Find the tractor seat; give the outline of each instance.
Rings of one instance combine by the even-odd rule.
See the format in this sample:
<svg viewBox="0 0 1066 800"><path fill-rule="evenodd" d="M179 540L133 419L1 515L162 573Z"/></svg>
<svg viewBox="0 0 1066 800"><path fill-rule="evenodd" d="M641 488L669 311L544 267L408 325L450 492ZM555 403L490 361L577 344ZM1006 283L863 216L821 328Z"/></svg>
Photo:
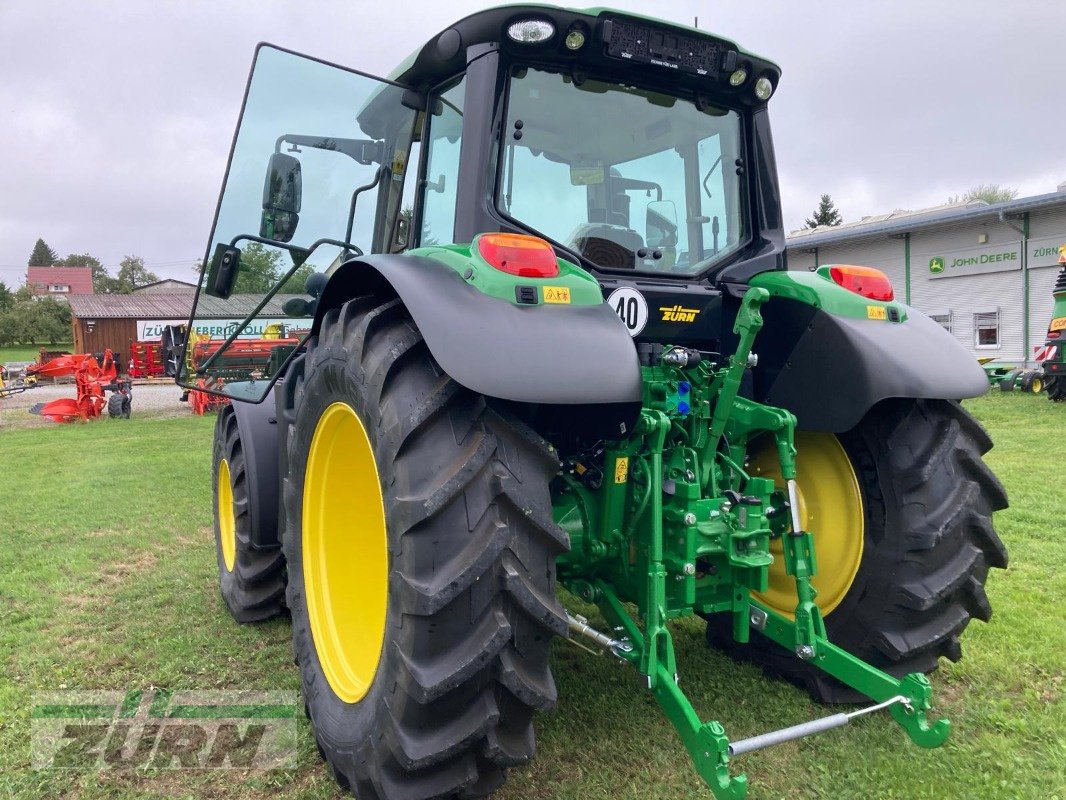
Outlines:
<svg viewBox="0 0 1066 800"><path fill-rule="evenodd" d="M609 268L634 268L636 261L636 251L644 247L643 238L635 231L622 225L613 225L600 222L592 222L581 226L572 236L573 245L581 255L598 265Z"/></svg>
<svg viewBox="0 0 1066 800"><path fill-rule="evenodd" d="M599 266L610 268L633 268L635 264L635 256L633 251L614 241L602 237L589 236L577 240L576 245L581 255Z"/></svg>

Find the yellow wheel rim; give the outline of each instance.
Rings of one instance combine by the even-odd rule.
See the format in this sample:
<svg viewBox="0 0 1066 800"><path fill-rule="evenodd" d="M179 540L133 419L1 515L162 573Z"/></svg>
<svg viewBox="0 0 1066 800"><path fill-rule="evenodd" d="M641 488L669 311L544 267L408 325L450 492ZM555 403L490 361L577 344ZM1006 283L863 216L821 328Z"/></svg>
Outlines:
<svg viewBox="0 0 1066 800"><path fill-rule="evenodd" d="M339 401L329 406L318 421L312 440L305 473L302 521L303 575L310 625L316 653L330 687L343 702L356 703L367 694L376 673L384 638L388 589L388 553L384 508L375 458L365 428L352 408Z"/></svg>
<svg viewBox="0 0 1066 800"><path fill-rule="evenodd" d="M816 604L824 615L837 607L849 590L862 560L864 532L863 502L855 472L845 451L835 436L825 433L797 432L797 488L801 524L814 534L817 573L812 582L817 591ZM774 560L769 571L768 591L754 596L762 602L788 617L793 617L797 602L794 579L785 572L782 545L780 539L770 542ZM773 478L779 485L783 485L776 448L771 440L766 447L756 453L751 462L751 474Z"/></svg>
<svg viewBox="0 0 1066 800"><path fill-rule="evenodd" d="M1035 378L1032 382L1031 387L1032 392L1036 394L1040 394L1043 390L1044 386L1043 382L1041 378Z"/></svg>
<svg viewBox="0 0 1066 800"><path fill-rule="evenodd" d="M232 572L235 564L236 546L235 519L232 489L229 466L227 460L223 459L219 462L217 495L218 499L218 519L221 548L225 567L228 572Z"/></svg>

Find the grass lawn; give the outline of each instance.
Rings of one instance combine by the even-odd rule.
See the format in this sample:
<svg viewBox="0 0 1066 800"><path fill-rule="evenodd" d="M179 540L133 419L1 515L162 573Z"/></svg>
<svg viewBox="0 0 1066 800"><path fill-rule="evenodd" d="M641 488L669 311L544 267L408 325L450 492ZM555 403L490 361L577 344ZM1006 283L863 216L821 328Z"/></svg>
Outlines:
<svg viewBox="0 0 1066 800"><path fill-rule="evenodd" d="M213 419L192 417L148 418L0 432L4 487L1 506L6 520L0 537L0 797L331 797L339 795L319 757L301 713L298 768L264 774L228 771L107 772L31 771L29 764L31 694L59 689L242 688L298 690L287 621L248 627L233 623L220 602L210 515L209 458ZM993 394L968 404L990 430L997 445L988 458L1009 491L1011 508L997 516L997 526L1011 553L1011 568L993 573L987 590L996 612L990 624L974 623L964 638L965 658L958 664L945 663L932 679L939 710L953 721L953 736L941 750L924 751L912 745L886 715L868 716L846 728L737 759L750 778L750 798L1066 798L1066 487L1062 472L1066 408L1039 397ZM673 731L630 669L558 641L553 659L561 703L538 721L539 755L530 766L514 769L499 798L665 799L709 798ZM800 691L706 649L698 624L676 626L682 682L704 717L720 719L734 738L824 715Z"/></svg>
<svg viewBox="0 0 1066 800"><path fill-rule="evenodd" d="M5 364L9 362L37 360L40 348L44 347L50 351L64 351L73 352L73 342L63 342L52 345L48 344L36 345L15 345L0 347L0 364Z"/></svg>

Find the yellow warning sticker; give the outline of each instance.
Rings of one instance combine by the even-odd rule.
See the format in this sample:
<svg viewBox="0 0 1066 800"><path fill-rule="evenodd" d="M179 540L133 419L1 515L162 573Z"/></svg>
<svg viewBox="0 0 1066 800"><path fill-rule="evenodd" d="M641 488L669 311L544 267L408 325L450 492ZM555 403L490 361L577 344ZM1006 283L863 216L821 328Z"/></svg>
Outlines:
<svg viewBox="0 0 1066 800"><path fill-rule="evenodd" d="M545 303L558 304L570 304L572 300L569 287L549 286L543 286L543 300Z"/></svg>
<svg viewBox="0 0 1066 800"><path fill-rule="evenodd" d="M880 320L887 320L887 312L885 307L880 306L868 305L867 308L867 315L869 319Z"/></svg>
<svg viewBox="0 0 1066 800"><path fill-rule="evenodd" d="M1055 331L1066 330L1066 317L1060 317L1052 320L1049 327L1049 331Z"/></svg>
<svg viewBox="0 0 1066 800"><path fill-rule="evenodd" d="M615 483L618 484L626 482L628 475L628 469L629 457L620 457L616 460L615 469Z"/></svg>

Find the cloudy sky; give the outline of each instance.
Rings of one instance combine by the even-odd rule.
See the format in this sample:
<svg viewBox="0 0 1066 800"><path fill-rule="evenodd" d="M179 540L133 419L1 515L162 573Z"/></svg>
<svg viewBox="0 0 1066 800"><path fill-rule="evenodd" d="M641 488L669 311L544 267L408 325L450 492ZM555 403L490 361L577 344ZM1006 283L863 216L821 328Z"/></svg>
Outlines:
<svg viewBox="0 0 1066 800"><path fill-rule="evenodd" d="M203 254L254 44L262 39L377 74L386 74L398 60L459 17L486 5L475 0L385 0L289 0L111 0L0 0L0 280L16 286L37 236L61 253L90 252L114 268L125 254L138 254L161 276L190 278L190 265ZM1066 2L1055 0L780 2L615 0L614 6L689 24L698 15L700 25L778 61L784 77L771 108L788 227L800 227L822 193L831 193L847 221L897 208L929 207L980 182L1014 185L1024 196L1049 192L1066 179Z"/></svg>

